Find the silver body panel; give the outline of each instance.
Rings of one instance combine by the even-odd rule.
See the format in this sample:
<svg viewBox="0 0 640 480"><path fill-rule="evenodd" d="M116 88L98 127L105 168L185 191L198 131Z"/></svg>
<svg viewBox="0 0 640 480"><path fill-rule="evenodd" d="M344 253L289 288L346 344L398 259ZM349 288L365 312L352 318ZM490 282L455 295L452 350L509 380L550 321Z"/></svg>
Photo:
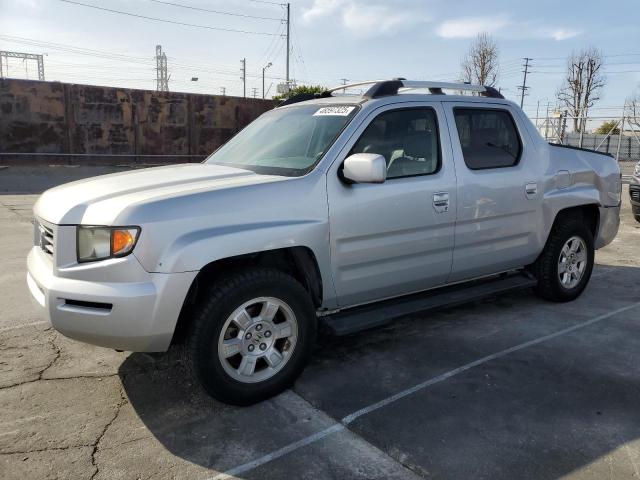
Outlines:
<svg viewBox="0 0 640 480"><path fill-rule="evenodd" d="M607 245L617 234L621 188L619 167L612 158L589 152L548 146L517 106L506 100L479 97L404 94L366 100L336 97L314 100L315 104L360 103L362 108L312 171L303 177L268 176L234 168L205 164L178 165L103 176L63 185L43 193L34 208L35 217L55 229L54 253L49 257L36 245L29 256L29 285L35 297L45 300L43 305L54 327L68 336L99 345L129 350L156 351L168 348L184 298L198 271L213 261L244 254L297 246L312 250L318 265L323 288L322 310L341 308L435 287L527 265L542 251L557 212L566 208L588 204L598 205L601 217L595 247ZM430 106L437 112L443 165L437 174L388 180L384 183L346 185L337 174L348 151L372 118L381 111L408 106ZM452 114L455 105L485 106L510 110L523 142L523 154L518 166L473 172L464 165ZM140 225L141 234L132 256L80 265L76 261L75 229L77 225ZM113 304L111 316L61 308L65 299Z"/></svg>

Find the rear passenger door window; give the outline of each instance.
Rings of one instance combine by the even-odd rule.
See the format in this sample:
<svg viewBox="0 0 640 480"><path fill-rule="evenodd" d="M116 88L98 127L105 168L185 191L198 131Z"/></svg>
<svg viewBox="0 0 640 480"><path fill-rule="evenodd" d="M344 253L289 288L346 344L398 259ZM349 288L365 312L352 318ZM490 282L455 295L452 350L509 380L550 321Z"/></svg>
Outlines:
<svg viewBox="0 0 640 480"><path fill-rule="evenodd" d="M437 173L440 167L440 149L438 137L437 121L435 111L431 108L408 108L410 109L393 110L382 113L372 121L355 144L350 153L373 153L382 155L385 159L387 164L387 179L400 178Z"/></svg>
<svg viewBox="0 0 640 480"><path fill-rule="evenodd" d="M508 111L500 109L466 108L454 108L454 116L465 164L469 168L474 170L510 167L517 165L520 159L522 148L522 144L513 119Z"/></svg>

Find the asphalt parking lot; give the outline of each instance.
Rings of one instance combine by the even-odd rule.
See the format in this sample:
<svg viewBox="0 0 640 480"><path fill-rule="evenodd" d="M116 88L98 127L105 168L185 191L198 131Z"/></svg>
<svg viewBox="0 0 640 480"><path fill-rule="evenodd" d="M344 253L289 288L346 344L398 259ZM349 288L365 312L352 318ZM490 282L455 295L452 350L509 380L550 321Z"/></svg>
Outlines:
<svg viewBox="0 0 640 480"><path fill-rule="evenodd" d="M186 382L176 352L160 355L120 353L69 341L50 329L29 297L25 281L25 258L32 240L30 217L35 195L0 195L0 246L2 250L0 332L0 479L73 479L222 478L397 479L438 478L511 479L515 478L640 479L640 225L632 219L625 187L623 221L617 240L597 253L595 274L582 298L570 304L547 303L525 291L435 313L403 319L386 328L341 338L321 337L310 365L291 391L248 409L215 403Z"/></svg>

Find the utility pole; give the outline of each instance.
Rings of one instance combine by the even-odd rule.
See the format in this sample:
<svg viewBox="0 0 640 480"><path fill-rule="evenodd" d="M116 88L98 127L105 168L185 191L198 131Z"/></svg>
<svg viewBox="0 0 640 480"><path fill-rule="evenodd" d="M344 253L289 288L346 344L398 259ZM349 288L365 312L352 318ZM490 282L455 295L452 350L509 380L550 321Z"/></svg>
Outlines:
<svg viewBox="0 0 640 480"><path fill-rule="evenodd" d="M267 65L262 68L262 99L265 99L265 70L270 67L272 66L272 62L269 62Z"/></svg>
<svg viewBox="0 0 640 480"><path fill-rule="evenodd" d="M288 94L290 83L290 3L287 3L286 6L286 78L287 94Z"/></svg>
<svg viewBox="0 0 640 480"><path fill-rule="evenodd" d="M619 135L616 151L616 161L619 161L621 147L624 129L625 116L626 106L626 101L625 104L623 108L623 114L620 123Z"/></svg>
<svg viewBox="0 0 640 480"><path fill-rule="evenodd" d="M247 98L246 97L246 58L241 59L241 72L242 76L240 77L243 83L243 97Z"/></svg>
<svg viewBox="0 0 640 480"><path fill-rule="evenodd" d="M346 85L349 80L350 79L342 78L341 79L342 85ZM343 89L343 95L346 91L346 89Z"/></svg>
<svg viewBox="0 0 640 480"><path fill-rule="evenodd" d="M252 89L252 95L254 99L257 98L257 89L258 88L254 87Z"/></svg>
<svg viewBox="0 0 640 480"><path fill-rule="evenodd" d="M529 62L533 59L526 57L523 59L525 60L524 69L524 74L523 83L522 85L517 87L521 92L521 98L520 107L522 108L523 106L524 98L526 91L530 88L526 86L526 84L527 77L529 66Z"/></svg>
<svg viewBox="0 0 640 480"><path fill-rule="evenodd" d="M546 111L545 130L545 140L548 140L548 135L550 118L550 101L548 101L547 104Z"/></svg>
<svg viewBox="0 0 640 480"><path fill-rule="evenodd" d="M222 87L220 88L222 96L225 96L226 94L226 87Z"/></svg>
<svg viewBox="0 0 640 480"><path fill-rule="evenodd" d="M165 92L169 91L168 83L169 79L167 61L166 53L163 52L161 45L156 45L156 60L157 82L157 91Z"/></svg>

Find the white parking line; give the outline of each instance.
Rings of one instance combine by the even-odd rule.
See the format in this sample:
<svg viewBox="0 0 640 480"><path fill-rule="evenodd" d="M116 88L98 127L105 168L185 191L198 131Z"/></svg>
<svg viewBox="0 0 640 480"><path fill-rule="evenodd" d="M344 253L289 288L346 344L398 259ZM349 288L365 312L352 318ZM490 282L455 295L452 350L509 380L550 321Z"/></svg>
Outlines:
<svg viewBox="0 0 640 480"><path fill-rule="evenodd" d="M229 479L272 461L305 446L316 442L332 434L343 430L350 424L359 418L405 397L471 369L507 355L547 341L600 322L618 314L640 306L640 301L558 331L515 346L481 358L475 361L449 371L425 381L361 409L346 416L339 423L292 443L252 461L232 468L211 478L210 480L218 480Z"/></svg>

